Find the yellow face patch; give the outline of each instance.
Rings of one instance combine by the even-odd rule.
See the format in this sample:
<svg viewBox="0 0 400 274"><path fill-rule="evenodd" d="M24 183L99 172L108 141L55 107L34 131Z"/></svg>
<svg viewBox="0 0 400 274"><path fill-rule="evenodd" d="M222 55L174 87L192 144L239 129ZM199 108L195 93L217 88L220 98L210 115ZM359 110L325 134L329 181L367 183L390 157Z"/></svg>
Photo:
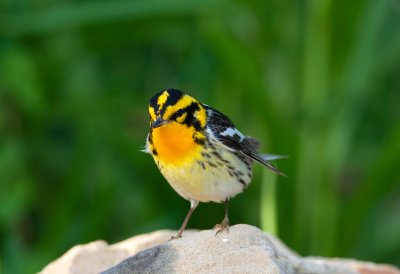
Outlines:
<svg viewBox="0 0 400 274"><path fill-rule="evenodd" d="M176 121L179 123L183 123L185 120L187 116L187 113L183 113L183 115L179 116L181 117L176 118Z"/></svg>
<svg viewBox="0 0 400 274"><path fill-rule="evenodd" d="M153 147L157 153L158 159L164 163L162 164L179 166L191 162L200 158L200 152L201 146L194 141L193 136L195 132L194 128L183 125L175 122L170 123L160 127L152 129Z"/></svg>
<svg viewBox="0 0 400 274"><path fill-rule="evenodd" d="M204 127L206 124L206 110L202 107L200 107L200 109L197 114L196 117L199 121L201 126Z"/></svg>

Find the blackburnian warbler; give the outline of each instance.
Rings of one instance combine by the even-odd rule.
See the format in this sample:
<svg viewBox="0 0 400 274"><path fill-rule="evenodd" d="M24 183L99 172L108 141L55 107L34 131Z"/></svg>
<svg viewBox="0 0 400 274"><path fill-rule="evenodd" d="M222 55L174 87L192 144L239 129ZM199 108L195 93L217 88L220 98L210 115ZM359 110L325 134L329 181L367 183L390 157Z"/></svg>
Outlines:
<svg viewBox="0 0 400 274"><path fill-rule="evenodd" d="M150 131L147 138L145 151L152 155L159 169L174 190L181 196L190 201L190 209L178 233L174 238L180 238L193 212L200 202L210 202L225 203L225 216L221 224L216 225L217 233L229 228L228 207L229 199L242 192L250 183L252 176L252 163L254 159L279 175L285 175L267 161L282 158L284 156L274 155L262 155L257 152L258 142L254 139L244 135L236 128L229 118L217 110L198 101L184 92L174 89L168 89L162 91L151 98L149 103L150 123Z"/></svg>

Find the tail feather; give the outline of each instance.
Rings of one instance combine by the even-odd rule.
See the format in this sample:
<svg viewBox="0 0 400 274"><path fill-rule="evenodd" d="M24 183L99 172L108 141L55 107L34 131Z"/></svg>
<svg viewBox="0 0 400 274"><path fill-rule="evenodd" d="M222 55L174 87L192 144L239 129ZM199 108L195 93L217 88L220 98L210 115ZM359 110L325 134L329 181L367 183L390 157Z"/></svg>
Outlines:
<svg viewBox="0 0 400 274"><path fill-rule="evenodd" d="M261 154L261 157L266 161L271 161L276 160L290 158L286 155L282 155L270 154Z"/></svg>
<svg viewBox="0 0 400 274"><path fill-rule="evenodd" d="M271 161L276 160L288 158L288 156L284 155L266 154L262 154L260 155L265 162L266 163L262 163L265 165L273 171L279 175L280 175L284 177L288 177L288 176L273 165L266 161Z"/></svg>
<svg viewBox="0 0 400 274"><path fill-rule="evenodd" d="M287 178L288 176L273 165L265 161L261 163L270 169L270 170L279 175Z"/></svg>

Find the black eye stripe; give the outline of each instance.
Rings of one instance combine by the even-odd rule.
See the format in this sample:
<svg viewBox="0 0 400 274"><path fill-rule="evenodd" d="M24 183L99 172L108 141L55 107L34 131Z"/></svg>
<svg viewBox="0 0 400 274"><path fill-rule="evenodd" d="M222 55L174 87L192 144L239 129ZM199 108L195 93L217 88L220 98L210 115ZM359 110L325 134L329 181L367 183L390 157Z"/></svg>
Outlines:
<svg viewBox="0 0 400 274"><path fill-rule="evenodd" d="M172 120L174 120L178 118L179 117L180 117L186 112L185 109L180 109L174 113L171 115L170 115L169 119Z"/></svg>
<svg viewBox="0 0 400 274"><path fill-rule="evenodd" d="M196 102L192 102L189 106L185 108L185 112L189 113L188 114L188 116L193 115L194 112L200 110L200 107L198 103Z"/></svg>
<svg viewBox="0 0 400 274"><path fill-rule="evenodd" d="M176 112L176 116L178 117L182 116L185 112L185 110L181 109Z"/></svg>
<svg viewBox="0 0 400 274"><path fill-rule="evenodd" d="M188 120L192 119L192 116L194 112L200 110L200 107L198 103L196 102L192 102L190 105L173 113L169 118L169 119L173 120L181 116L185 113L187 113L187 116L184 123L187 123L187 119Z"/></svg>

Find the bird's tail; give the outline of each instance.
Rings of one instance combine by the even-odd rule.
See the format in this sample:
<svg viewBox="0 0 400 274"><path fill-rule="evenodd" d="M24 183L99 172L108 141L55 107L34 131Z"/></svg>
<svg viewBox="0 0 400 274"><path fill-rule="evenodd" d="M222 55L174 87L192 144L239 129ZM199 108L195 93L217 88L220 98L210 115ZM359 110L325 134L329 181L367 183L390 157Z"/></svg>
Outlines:
<svg viewBox="0 0 400 274"><path fill-rule="evenodd" d="M269 154L261 154L261 157L266 161L271 161L276 160L289 158L288 157L287 155L283 155Z"/></svg>

